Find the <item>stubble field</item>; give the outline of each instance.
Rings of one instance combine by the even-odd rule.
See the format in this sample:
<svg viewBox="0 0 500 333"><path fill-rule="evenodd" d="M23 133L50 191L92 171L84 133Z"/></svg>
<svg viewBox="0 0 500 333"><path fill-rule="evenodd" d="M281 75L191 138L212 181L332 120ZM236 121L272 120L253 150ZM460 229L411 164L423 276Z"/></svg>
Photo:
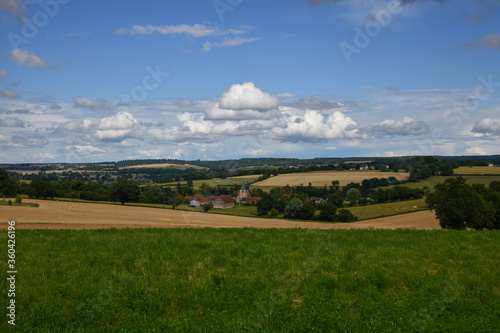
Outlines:
<svg viewBox="0 0 500 333"><path fill-rule="evenodd" d="M405 180L409 178L409 173L403 172L391 172L369 171L318 171L320 172L297 173L278 175L252 185L253 187L264 188L280 187L288 185L293 186L303 185L307 186L310 182L312 186L320 187L325 186L330 186L332 181L338 180L340 186L344 186L352 182L356 182L361 183L364 179L377 178L384 178L395 177L399 180Z"/></svg>
<svg viewBox="0 0 500 333"><path fill-rule="evenodd" d="M429 211L424 211L350 223L336 223L304 222L265 218L256 218L165 209L89 203L66 202L39 200L25 200L25 202L39 203L39 208L8 206L2 206L0 215L3 220L16 220L20 229L90 229L113 228L203 228L207 227L222 228L303 228L326 229L350 229L369 228L392 229L401 228L424 229L440 229L439 225L433 213Z"/></svg>

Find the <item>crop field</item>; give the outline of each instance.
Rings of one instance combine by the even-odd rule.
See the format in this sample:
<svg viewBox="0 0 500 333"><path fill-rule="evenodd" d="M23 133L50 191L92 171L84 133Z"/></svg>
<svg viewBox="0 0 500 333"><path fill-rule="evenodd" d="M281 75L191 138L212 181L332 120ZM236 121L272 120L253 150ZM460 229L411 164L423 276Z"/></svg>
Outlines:
<svg viewBox="0 0 500 333"><path fill-rule="evenodd" d="M498 332L500 328L500 231L478 232L431 230L351 230L251 229L150 229L96 230L16 230L16 264L18 268L16 291L16 330L29 332L129 331L194 332L454 332ZM5 317L0 324L0 331L7 332L9 326ZM7 271L6 256L1 256L0 262L3 272ZM8 280L0 279L0 289L8 291ZM7 233L0 232L0 244L6 244ZM2 304L8 304L7 291L1 295ZM2 250L7 253L6 245L2 245Z"/></svg>
<svg viewBox="0 0 500 333"><path fill-rule="evenodd" d="M196 190L204 183L212 187L223 186L241 185L243 183L250 183L258 179L261 175L246 175L248 176L229 177L224 179L218 178L209 179L203 180L193 180L193 186ZM172 182L170 183L160 184L166 186L172 186L170 187L177 186L178 182ZM180 184L184 186L187 185L187 181L181 181Z"/></svg>
<svg viewBox="0 0 500 333"><path fill-rule="evenodd" d="M194 169L198 169L203 170L208 168L194 165L186 164L164 163L159 163L157 164L144 164L128 166L124 167L120 167L120 169L131 169L152 168L165 168L178 169L183 170L192 168Z"/></svg>
<svg viewBox="0 0 500 333"><path fill-rule="evenodd" d="M344 186L352 182L361 182L365 179L376 178L384 178L395 177L399 180L405 180L409 178L409 173L401 172L360 171L320 171L316 172L283 174L269 178L263 181L253 184L253 187L256 187L264 189L270 189L274 187L280 187L288 185L293 186L303 185L307 186L310 182L312 186L322 187L325 186L330 186L332 181L338 180L340 186Z"/></svg>
<svg viewBox="0 0 500 333"><path fill-rule="evenodd" d="M70 202L39 200L24 200L25 203L37 203L40 207L1 206L0 217L4 220L16 220L20 229L91 229L114 228L241 228L249 227L256 228L301 228L334 229L374 228L389 229L402 228L425 229L440 229L439 225L433 213L429 211L421 211L413 213L349 223L333 223L294 221L279 219L250 217L231 215L206 213L178 210L103 204L95 203ZM248 214L247 207L240 207L241 215ZM392 212L393 208L384 210L384 216L388 210ZM5 224L1 228L5 229L7 225Z"/></svg>

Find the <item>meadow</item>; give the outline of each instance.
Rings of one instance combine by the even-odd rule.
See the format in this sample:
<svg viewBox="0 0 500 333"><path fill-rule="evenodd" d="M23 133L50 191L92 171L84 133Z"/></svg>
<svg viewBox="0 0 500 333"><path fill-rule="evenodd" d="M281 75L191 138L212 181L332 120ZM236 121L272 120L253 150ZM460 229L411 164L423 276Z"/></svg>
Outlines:
<svg viewBox="0 0 500 333"><path fill-rule="evenodd" d="M249 229L236 229L17 230L16 234L17 268L16 312L16 329L20 331L67 332L92 331L232 332L454 332L494 332L500 330L500 231L483 232L392 230L361 230ZM7 232L1 232L0 237L2 252L7 253ZM7 321L5 316L0 325L0 331L8 332ZM7 272L6 256L1 256L0 267ZM8 290L7 279L1 279L0 289ZM7 291L1 297L3 305L8 303Z"/></svg>

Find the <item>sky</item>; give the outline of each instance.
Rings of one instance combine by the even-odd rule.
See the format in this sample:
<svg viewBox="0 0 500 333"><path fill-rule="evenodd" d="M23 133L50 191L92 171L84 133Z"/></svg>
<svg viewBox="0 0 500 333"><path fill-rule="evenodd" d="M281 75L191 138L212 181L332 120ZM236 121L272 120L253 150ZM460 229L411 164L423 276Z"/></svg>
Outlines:
<svg viewBox="0 0 500 333"><path fill-rule="evenodd" d="M477 155L500 154L500 0L275 0L94 1L60 0L0 0L0 163L70 163L149 159L217 160L256 157L290 157L294 158L432 155Z"/></svg>

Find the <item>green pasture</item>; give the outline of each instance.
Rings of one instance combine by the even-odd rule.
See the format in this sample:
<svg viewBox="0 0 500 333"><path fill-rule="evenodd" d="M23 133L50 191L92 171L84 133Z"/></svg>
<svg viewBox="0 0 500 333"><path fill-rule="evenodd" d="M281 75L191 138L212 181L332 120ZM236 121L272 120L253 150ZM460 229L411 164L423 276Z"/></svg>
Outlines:
<svg viewBox="0 0 500 333"><path fill-rule="evenodd" d="M142 332L152 331L165 332L499 332L500 326L500 231L337 230L273 229L112 229L108 230L37 230L16 232L16 332L103 332L107 331ZM4 291L0 297L5 312L0 327L1 332L14 331L7 322L8 280L2 278L0 288ZM7 235L5 231L0 234L1 249L0 268L6 273Z"/></svg>

